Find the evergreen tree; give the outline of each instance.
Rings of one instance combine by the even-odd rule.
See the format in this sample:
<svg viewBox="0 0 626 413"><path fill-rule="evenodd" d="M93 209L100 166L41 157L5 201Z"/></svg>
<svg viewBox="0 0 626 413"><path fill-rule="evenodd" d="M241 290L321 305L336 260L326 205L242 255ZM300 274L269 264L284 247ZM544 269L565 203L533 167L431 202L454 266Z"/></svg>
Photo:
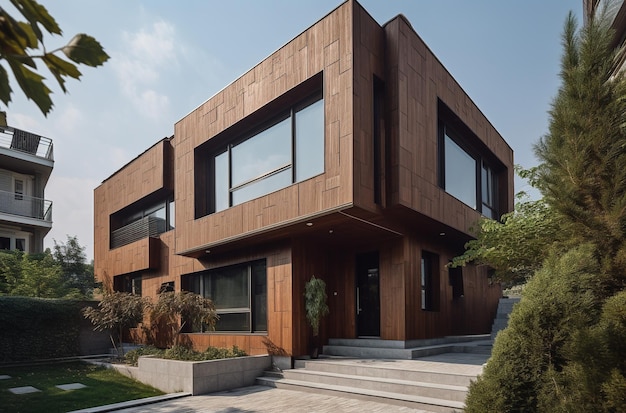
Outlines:
<svg viewBox="0 0 626 413"><path fill-rule="evenodd" d="M596 245L607 297L625 287L626 275L626 84L623 73L614 74L616 51L611 48L612 31L609 27L609 22L601 16L591 19L579 32L574 18L571 13L566 22L563 39L564 51L561 71L562 85L551 107L549 132L534 148L542 163L537 171L545 201L572 224L582 237Z"/></svg>

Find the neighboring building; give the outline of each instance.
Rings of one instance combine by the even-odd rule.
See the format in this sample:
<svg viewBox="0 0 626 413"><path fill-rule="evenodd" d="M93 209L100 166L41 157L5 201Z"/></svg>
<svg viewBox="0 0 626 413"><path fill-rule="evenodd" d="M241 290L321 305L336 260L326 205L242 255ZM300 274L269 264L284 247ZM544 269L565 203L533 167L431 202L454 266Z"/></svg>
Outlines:
<svg viewBox="0 0 626 413"><path fill-rule="evenodd" d="M15 128L0 125L0 250L19 250L31 253L38 253L43 252L43 238L52 228L52 202L45 199L44 194L46 186L54 165L52 141L48 138Z"/></svg>
<svg viewBox="0 0 626 413"><path fill-rule="evenodd" d="M624 0L583 0L583 10L585 22L598 13L606 11L607 17L611 22L611 26L614 31L612 46L615 48L622 48L616 64L616 72L623 70L626 66L626 34L626 5Z"/></svg>
<svg viewBox="0 0 626 413"><path fill-rule="evenodd" d="M95 191L95 276L108 287L153 297L165 289L194 291L213 299L221 316L215 332L195 332L187 336L197 347L237 345L252 354L266 353L272 345L293 356L306 354L311 332L304 315L303 285L313 275L326 281L331 314L322 321L320 339L370 337L403 341L444 336L489 333L502 287L490 281L488 268L472 266L450 270L445 264L464 251L464 244L472 238L470 228L482 215L496 217L513 209L513 151L401 15L381 27L356 1L347 1L176 123L174 136L160 141L104 181Z"/></svg>

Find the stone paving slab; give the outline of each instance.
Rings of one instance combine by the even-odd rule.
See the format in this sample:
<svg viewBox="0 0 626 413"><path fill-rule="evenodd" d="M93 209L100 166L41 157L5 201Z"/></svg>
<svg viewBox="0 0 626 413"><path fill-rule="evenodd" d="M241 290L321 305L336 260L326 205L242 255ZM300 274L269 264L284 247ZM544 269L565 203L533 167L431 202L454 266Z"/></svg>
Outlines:
<svg viewBox="0 0 626 413"><path fill-rule="evenodd" d="M55 387L60 388L58 389L64 390L66 391L79 389L87 387L86 385L79 383L69 383L71 384L56 385Z"/></svg>
<svg viewBox="0 0 626 413"><path fill-rule="evenodd" d="M24 387L19 387L7 389L12 393L15 394L25 394L37 392L38 392L42 391L32 386L22 386Z"/></svg>
<svg viewBox="0 0 626 413"><path fill-rule="evenodd" d="M230 391L187 397L171 401L120 410L115 411L119 413L161 413L165 412L194 413L254 412L259 413L306 413L311 412L326 413L429 413L428 411L406 407L368 401L347 398L308 393L297 391L256 385Z"/></svg>
<svg viewBox="0 0 626 413"><path fill-rule="evenodd" d="M0 375L0 380L12 379L11 378L11 376L7 375Z"/></svg>

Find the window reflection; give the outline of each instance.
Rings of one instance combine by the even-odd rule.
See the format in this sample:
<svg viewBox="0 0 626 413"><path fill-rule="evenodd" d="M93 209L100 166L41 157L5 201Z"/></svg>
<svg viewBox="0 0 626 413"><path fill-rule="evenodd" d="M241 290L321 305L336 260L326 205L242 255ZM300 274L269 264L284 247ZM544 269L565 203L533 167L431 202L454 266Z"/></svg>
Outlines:
<svg viewBox="0 0 626 413"><path fill-rule="evenodd" d="M445 190L450 194L469 206L475 209L477 208L476 164L476 160L467 153L459 146L446 134L445 137Z"/></svg>

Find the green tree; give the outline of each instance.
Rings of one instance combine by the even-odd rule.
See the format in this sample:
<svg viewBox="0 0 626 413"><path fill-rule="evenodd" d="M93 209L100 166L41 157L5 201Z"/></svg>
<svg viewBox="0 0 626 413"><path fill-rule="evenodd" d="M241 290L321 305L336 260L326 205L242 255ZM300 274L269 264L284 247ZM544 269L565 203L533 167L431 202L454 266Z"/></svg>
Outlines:
<svg viewBox="0 0 626 413"><path fill-rule="evenodd" d="M42 62L54 77L62 90L66 93L65 82L67 78L80 79L81 73L75 64L82 64L93 67L103 64L109 57L96 39L85 34L77 34L65 45L49 51L45 48L43 31L47 32L51 35L62 35L62 30L45 8L34 0L11 0L12 5L27 21L18 21L0 6L0 63L0 94L0 99L7 107L11 99L12 88L9 83L8 71L5 65L11 70L18 84L28 99L32 99L45 116L49 113L53 105L50 95L51 91L44 81L44 77L38 72L37 61Z"/></svg>
<svg viewBox="0 0 626 413"><path fill-rule="evenodd" d="M75 290L79 296L87 298L92 297L95 284L93 269L93 265L86 263L85 247L80 245L76 236L68 236L65 243L54 240L53 255L56 261L62 267L64 281L68 290Z"/></svg>
<svg viewBox="0 0 626 413"><path fill-rule="evenodd" d="M530 200L522 192L518 197L514 211L503 215L499 221L483 217L473 227L476 238L465 244L465 253L453 259L450 265L452 267L463 266L470 263L489 266L495 270L495 277L497 281L515 284L524 283L542 266L543 262L552 248L558 248L565 249L574 236L567 228L561 216L554 211L548 204L541 199L537 200Z"/></svg>
<svg viewBox="0 0 626 413"><path fill-rule="evenodd" d="M514 411L551 412L611 412L626 411L626 366L624 359L626 332L626 243L626 82L622 73L614 74L616 51L610 48L612 33L605 18L593 18L579 31L571 12L566 22L563 38L564 49L561 74L562 84L551 109L549 133L537 144L536 151L542 162L535 175L547 206L561 219L562 227L572 235L568 251L549 245L550 254L529 282L519 303L511 314L509 327L497 336L491 357L481 377L472 385L466 402L467 412L510 412Z"/></svg>
<svg viewBox="0 0 626 413"><path fill-rule="evenodd" d="M189 331L198 331L213 330L218 318L214 303L209 299L197 294L189 292L182 291L180 292L164 292L159 294L157 302L151 307L150 320L151 318L151 329L150 333L157 336L165 342L165 346L169 347L180 344L179 339L181 333L187 326Z"/></svg>
<svg viewBox="0 0 626 413"><path fill-rule="evenodd" d="M63 279L61 266L55 260L48 249L45 253L39 255L22 254L19 277L15 278L10 294L14 295L45 298L57 298L64 297L68 292Z"/></svg>
<svg viewBox="0 0 626 413"><path fill-rule="evenodd" d="M109 331L112 344L118 351L119 356L122 357L124 353L123 348L123 334L126 329L136 326L143 321L144 311L149 305L149 301L145 298L125 292L114 292L105 294L103 298L99 303L97 308L89 307L83 308L83 314L94 326L94 330L99 331ZM117 336L117 345L115 338Z"/></svg>
<svg viewBox="0 0 626 413"><path fill-rule="evenodd" d="M564 50L561 66L562 85L551 107L549 133L535 146L536 153L542 163L538 169L538 178L541 182L541 190L547 203L558 213L564 216L574 227L574 231L597 246L596 252L601 263L602 282L606 289L606 297L626 287L626 98L626 83L623 72L614 73L617 51L611 48L612 31L607 20L600 16L589 21L579 32L574 17L570 14L566 24L563 38Z"/></svg>

